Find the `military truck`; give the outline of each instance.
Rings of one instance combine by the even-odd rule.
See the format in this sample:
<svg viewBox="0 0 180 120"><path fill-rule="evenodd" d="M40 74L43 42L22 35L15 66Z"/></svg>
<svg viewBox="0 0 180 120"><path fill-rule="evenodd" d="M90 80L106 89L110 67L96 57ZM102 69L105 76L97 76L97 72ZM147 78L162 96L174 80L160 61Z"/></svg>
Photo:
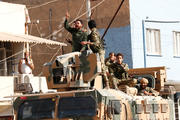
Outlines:
<svg viewBox="0 0 180 120"><path fill-rule="evenodd" d="M174 97L175 91L173 85L165 85L166 79L166 67L139 68L129 70L129 75L135 78L139 81L143 77L147 78L149 82L148 86L152 87L161 94L158 96L137 96L137 89L133 87L129 87L125 85L116 89L106 89L103 82L100 62L98 58L95 53L81 52L75 52L59 56L51 63L45 63L43 72L47 80L47 84L49 89L56 89L58 92L46 93L30 94L26 94L19 96L13 96L16 97L14 104L14 119L17 120L144 120L179 120L178 116L174 114L179 112L175 110L175 106Z"/></svg>

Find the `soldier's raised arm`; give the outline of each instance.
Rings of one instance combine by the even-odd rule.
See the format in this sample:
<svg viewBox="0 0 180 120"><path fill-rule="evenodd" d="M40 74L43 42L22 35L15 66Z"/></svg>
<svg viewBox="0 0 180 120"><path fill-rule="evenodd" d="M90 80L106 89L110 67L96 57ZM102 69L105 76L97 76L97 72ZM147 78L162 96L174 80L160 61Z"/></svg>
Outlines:
<svg viewBox="0 0 180 120"><path fill-rule="evenodd" d="M66 12L66 17L64 23L64 28L71 33L71 32L75 29L69 26L69 22L68 21L70 16L68 12Z"/></svg>

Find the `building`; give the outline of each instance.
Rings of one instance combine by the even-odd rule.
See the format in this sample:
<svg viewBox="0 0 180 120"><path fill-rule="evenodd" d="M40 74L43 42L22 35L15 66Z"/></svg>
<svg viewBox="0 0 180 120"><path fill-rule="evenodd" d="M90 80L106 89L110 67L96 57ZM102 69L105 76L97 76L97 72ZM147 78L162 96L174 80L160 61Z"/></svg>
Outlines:
<svg viewBox="0 0 180 120"><path fill-rule="evenodd" d="M168 0L165 2L162 0L125 0L119 12L110 28L107 33L105 37L106 43L106 57L110 51L116 53L121 52L125 55L124 61L129 64L130 68L150 67L161 66L166 66L167 70L167 80L173 80L178 81L179 79L178 75L179 69L178 67L180 63L179 56L180 53L179 48L180 47L179 42L179 18L178 14L180 10L178 6L179 0ZM5 0L10 2L26 4L29 9L29 13L31 17L31 20L40 20L39 28L41 28L41 33L46 36L62 28L63 24L63 19L67 10L68 10L71 15L71 20L76 17L78 13L83 14L86 10L85 5L82 0L75 0L77 1L70 0L66 1L60 0L53 2L49 0L43 1L41 0L33 1ZM96 0L91 2L91 7L98 5L93 11L92 18L96 20L99 29L102 34L109 23L116 10L121 2L122 1L110 0ZM57 34L53 34L52 38L54 38L58 41L65 41L67 31L63 30ZM65 53L70 52L70 46L63 49ZM32 34L39 36L37 30L33 30ZM86 16L82 16L81 19L86 20ZM38 51L42 51L38 48L34 48ZM48 2L50 4L43 4ZM99 5L100 1L103 3ZM33 52L35 57L37 55ZM49 60L46 57L45 60ZM39 67L38 70L42 70ZM71 37L68 35L69 39ZM81 6L82 8L80 12Z"/></svg>
<svg viewBox="0 0 180 120"><path fill-rule="evenodd" d="M0 17L1 17L0 22L0 26L1 26L0 30L1 34L0 47L0 60L1 58L0 67L0 74L1 76L6 75L12 75L13 71L14 73L17 67L16 66L18 63L18 61L21 56L19 53L17 56L15 56L10 58L3 61L3 59L4 59L23 49L23 44L19 44L17 41L17 44L10 43L8 39L6 42L6 38L4 38L2 34L6 33L13 34L25 34L25 26L24 26L26 21L25 12L26 12L28 18L28 12L26 11L26 7L23 5L19 5L2 2L0 2L0 12L1 10Z"/></svg>
<svg viewBox="0 0 180 120"><path fill-rule="evenodd" d="M179 69L180 63L180 16L177 15L180 11L178 4L180 3L180 1L176 0L165 0L167 1L159 0L129 0L129 5L125 5L125 9L129 9L129 16L130 16L129 20L122 21L124 22L131 21L125 26L111 28L105 38L107 46L107 51L122 52L125 56L125 62L127 62L131 68L151 67L160 66L166 66L167 70L167 79L172 80L179 81L180 67Z"/></svg>

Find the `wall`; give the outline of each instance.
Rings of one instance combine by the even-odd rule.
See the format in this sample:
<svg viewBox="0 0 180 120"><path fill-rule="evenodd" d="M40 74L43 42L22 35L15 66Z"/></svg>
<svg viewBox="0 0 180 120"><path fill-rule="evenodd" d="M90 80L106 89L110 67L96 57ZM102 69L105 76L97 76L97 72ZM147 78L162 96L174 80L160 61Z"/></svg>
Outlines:
<svg viewBox="0 0 180 120"><path fill-rule="evenodd" d="M14 77L12 76L10 77L6 76L4 77L0 76L0 80L2 84L1 83L0 90L1 90L0 93L0 101L3 100L10 100L13 98L3 98L6 96L10 96L15 95L14 92ZM46 79L45 77L38 77L37 76L33 77L30 81L30 82L33 88L33 92L39 92L40 90L45 93L46 92L51 91L55 91L53 90L48 90L47 86Z"/></svg>
<svg viewBox="0 0 180 120"><path fill-rule="evenodd" d="M105 35L105 39L106 47L105 45L106 53L106 57L108 57L108 55L110 52L121 53L124 55L124 62L128 64L130 69L131 67L132 69L133 64L132 66L132 57L131 50L132 52L131 45L131 41L130 30L130 26L125 26L123 27L117 28L113 28L109 29L109 30L106 36ZM104 31L104 29L100 29L100 33L103 33Z"/></svg>
<svg viewBox="0 0 180 120"><path fill-rule="evenodd" d="M14 91L13 93L13 84L14 86L13 81L13 77L6 77L8 76L4 77L1 76L0 79L1 82L0 91L1 89L0 94L0 100L8 99L3 97L8 96L9 96L13 95ZM7 98L10 99L12 98Z"/></svg>
<svg viewBox="0 0 180 120"><path fill-rule="evenodd" d="M0 32L7 32L17 34L24 34L25 32L25 20L26 22L25 17L25 5L9 4L11 3L0 2L0 27L1 25L0 29Z"/></svg>
<svg viewBox="0 0 180 120"><path fill-rule="evenodd" d="M161 0L130 0L130 10L131 30L132 46L133 52L132 50L133 58L133 67L135 68L144 67L145 65L144 58L146 58L146 65L147 67L156 66L165 66L168 68L167 71L167 79L170 80L174 80L178 81L180 80L178 76L179 73L180 75L180 68L177 66L180 66L180 58L177 58L173 57L173 36L172 31L176 31L174 30L180 31L180 25L178 22L177 24L173 23L165 23L149 22L145 22L144 25L144 29L149 28L153 28L160 29L161 39L161 47L162 55L160 56L148 56L146 53L144 57L143 38L143 28L142 21L145 20L167 21L176 21L180 20L180 16L178 16L178 15L180 11L179 7L180 1L178 0L165 0L167 1ZM144 33L145 37L147 36Z"/></svg>

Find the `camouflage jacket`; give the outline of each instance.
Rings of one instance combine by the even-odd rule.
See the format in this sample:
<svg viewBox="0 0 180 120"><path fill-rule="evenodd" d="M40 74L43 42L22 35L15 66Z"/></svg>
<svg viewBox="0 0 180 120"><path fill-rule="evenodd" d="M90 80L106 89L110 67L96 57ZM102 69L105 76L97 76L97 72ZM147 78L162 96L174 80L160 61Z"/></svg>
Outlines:
<svg viewBox="0 0 180 120"><path fill-rule="evenodd" d="M105 61L105 65L107 66L111 66L114 62L109 59L111 58L106 58Z"/></svg>
<svg viewBox="0 0 180 120"><path fill-rule="evenodd" d="M88 37L87 33L81 30L74 28L70 27L68 22L67 19L66 19L64 23L64 25L65 29L71 33L72 35L72 50L73 52L78 51L82 51L86 49L87 45L81 45L82 40L83 41L87 41L87 37Z"/></svg>
<svg viewBox="0 0 180 120"><path fill-rule="evenodd" d="M153 96L158 96L159 93L151 88L152 87L147 87L144 89L143 90L140 86L138 89L138 95L145 96L147 95L144 93L145 91L149 93L152 93Z"/></svg>
<svg viewBox="0 0 180 120"><path fill-rule="evenodd" d="M94 44L90 45L91 50L95 53L97 53L101 50L104 50L103 44L101 40L100 35L97 29L95 28L94 27L91 31L90 36L89 34L88 38L90 41L91 42Z"/></svg>
<svg viewBox="0 0 180 120"><path fill-rule="evenodd" d="M127 79L128 77L127 71L129 70L128 65L129 64L123 63L121 64L115 63L111 64L109 67L109 71L112 77L115 77L119 79Z"/></svg>

